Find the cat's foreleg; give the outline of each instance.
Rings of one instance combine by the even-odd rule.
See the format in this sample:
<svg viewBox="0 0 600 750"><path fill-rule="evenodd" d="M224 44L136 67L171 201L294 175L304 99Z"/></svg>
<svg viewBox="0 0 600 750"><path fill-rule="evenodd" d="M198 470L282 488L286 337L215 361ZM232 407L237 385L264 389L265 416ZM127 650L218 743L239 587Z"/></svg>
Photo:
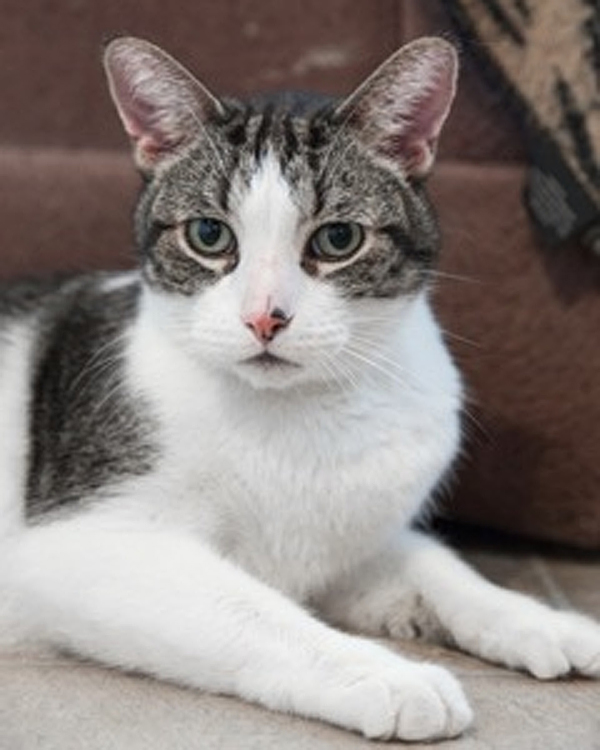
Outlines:
<svg viewBox="0 0 600 750"><path fill-rule="evenodd" d="M371 634L385 634L400 638L418 636L445 640L474 655L509 667L524 669L541 679L555 678L572 671L592 677L600 677L600 625L589 618L572 612L557 611L525 595L504 589L487 581L440 543L417 532L405 531L384 551L348 574L327 592L318 605L326 619L343 627Z"/></svg>
<svg viewBox="0 0 600 750"><path fill-rule="evenodd" d="M412 662L364 639L344 634L318 621L298 605L234 566L187 534L156 532L128 532L94 528L89 522L71 521L25 531L12 549L4 580L9 582L23 626L30 636L114 666L141 671L188 686L239 696L277 710L319 718L375 738L428 739L456 736L470 723L471 712L456 680L441 667Z"/></svg>

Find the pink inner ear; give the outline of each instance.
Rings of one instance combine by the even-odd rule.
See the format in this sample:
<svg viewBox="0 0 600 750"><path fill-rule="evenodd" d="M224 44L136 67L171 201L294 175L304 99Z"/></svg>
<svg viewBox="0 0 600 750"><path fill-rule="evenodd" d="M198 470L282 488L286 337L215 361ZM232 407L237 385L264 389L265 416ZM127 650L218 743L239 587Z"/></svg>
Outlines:
<svg viewBox="0 0 600 750"><path fill-rule="evenodd" d="M175 105L173 97L168 91L164 72L151 60L142 57L126 59L114 57L108 67L111 92L126 132L136 145L136 158L141 166L150 166L164 154L176 148L186 136L181 121L181 112L171 110Z"/></svg>
<svg viewBox="0 0 600 750"><path fill-rule="evenodd" d="M129 119L126 125L127 131L130 136L137 144L139 149L149 158L153 158L174 148L183 140L183 134L176 138L172 133L168 135L163 123L159 119L156 109L146 101L140 99L134 100L132 108L129 113Z"/></svg>
<svg viewBox="0 0 600 750"><path fill-rule="evenodd" d="M452 72L444 68L439 68L435 72L435 77L424 83L423 90L415 95L393 114L394 123L387 137L383 139L380 145L381 151L387 156L401 162L408 173L416 175L425 174L430 168L434 158L436 143L449 110L454 93L454 86Z"/></svg>
<svg viewBox="0 0 600 750"><path fill-rule="evenodd" d="M160 110L157 104L144 97L138 89L137 91L123 71L113 71L112 84L114 97L127 134L137 143L139 149L146 155L151 158L171 148L177 144L178 140L172 137L168 137L165 127L160 118Z"/></svg>

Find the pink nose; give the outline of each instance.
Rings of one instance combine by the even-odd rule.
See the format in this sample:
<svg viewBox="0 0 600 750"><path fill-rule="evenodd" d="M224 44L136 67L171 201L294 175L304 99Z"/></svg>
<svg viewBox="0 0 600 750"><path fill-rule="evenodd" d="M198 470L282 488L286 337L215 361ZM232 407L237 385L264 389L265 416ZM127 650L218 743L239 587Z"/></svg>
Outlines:
<svg viewBox="0 0 600 750"><path fill-rule="evenodd" d="M261 344L266 344L273 340L278 333L288 326L291 320L280 308L274 308L273 311L250 315L244 318L244 324L250 329Z"/></svg>

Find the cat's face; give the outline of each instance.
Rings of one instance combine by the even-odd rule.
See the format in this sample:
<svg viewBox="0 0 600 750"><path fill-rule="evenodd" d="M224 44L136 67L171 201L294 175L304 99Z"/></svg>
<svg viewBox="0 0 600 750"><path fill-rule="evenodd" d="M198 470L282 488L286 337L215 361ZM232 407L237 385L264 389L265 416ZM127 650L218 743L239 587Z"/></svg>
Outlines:
<svg viewBox="0 0 600 750"><path fill-rule="evenodd" d="M431 167L435 142L454 93L455 55L451 47L440 40L423 40L399 51L341 106L300 106L288 97L260 106L218 101L164 52L140 40L118 39L107 48L106 63L113 96L126 128L135 143L137 163L147 180L137 211L136 226L143 271L156 319L187 352L204 364L234 375L257 387L286 387L309 381L350 381L366 366L405 308L425 285L439 245L435 223L418 181Z"/></svg>

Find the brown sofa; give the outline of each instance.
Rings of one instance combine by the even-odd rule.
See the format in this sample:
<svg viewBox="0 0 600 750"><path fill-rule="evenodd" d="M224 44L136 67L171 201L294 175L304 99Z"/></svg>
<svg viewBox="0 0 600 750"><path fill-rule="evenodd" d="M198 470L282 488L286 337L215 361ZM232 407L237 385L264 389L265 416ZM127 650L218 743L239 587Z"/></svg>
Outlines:
<svg viewBox="0 0 600 750"><path fill-rule="evenodd" d="M431 184L441 218L446 243L436 297L439 314L468 383L470 400L465 420L465 453L449 489L439 498L442 515L476 524L591 548L600 546L600 349L597 345L600 326L600 264L572 249L549 251L540 246L524 211L521 196L526 160L523 139L505 93L492 90L466 54L457 105L443 138L438 168ZM69 0L28 5L5 0L0 31L0 224L2 228L2 276L57 270L128 266L133 258L129 217L137 185L124 138L106 92L99 62L101 41L121 31L150 38L175 54L217 91L235 93L285 87L345 93L403 41L425 33L448 33L450 24L437 0L252 0L224 2L174 0L167 6L158 0L93 3Z"/></svg>

